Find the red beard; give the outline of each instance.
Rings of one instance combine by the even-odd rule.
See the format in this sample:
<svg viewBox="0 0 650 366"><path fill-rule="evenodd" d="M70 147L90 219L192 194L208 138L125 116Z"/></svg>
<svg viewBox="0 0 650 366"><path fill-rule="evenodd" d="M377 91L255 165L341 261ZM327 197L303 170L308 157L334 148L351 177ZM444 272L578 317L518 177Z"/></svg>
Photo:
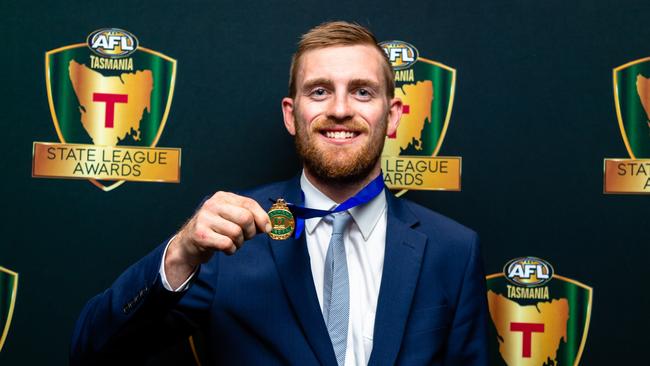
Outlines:
<svg viewBox="0 0 650 366"><path fill-rule="evenodd" d="M331 119L317 119L308 126L294 114L294 118L296 125L295 141L297 152L309 172L321 181L332 184L344 184L357 183L366 179L372 172L380 158L384 144L387 126L386 118L374 131L369 129L366 123L353 119L338 121ZM315 140L321 132L336 127L345 127L346 130L369 135L365 145L353 152L348 146L340 145L340 152L331 153L334 146L328 151L321 151Z"/></svg>

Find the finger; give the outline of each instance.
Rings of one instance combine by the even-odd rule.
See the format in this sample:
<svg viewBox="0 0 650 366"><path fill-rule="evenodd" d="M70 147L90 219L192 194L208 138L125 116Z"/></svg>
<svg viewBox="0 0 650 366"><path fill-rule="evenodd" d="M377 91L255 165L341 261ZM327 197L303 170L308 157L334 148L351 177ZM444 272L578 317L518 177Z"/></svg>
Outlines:
<svg viewBox="0 0 650 366"><path fill-rule="evenodd" d="M233 194L226 198L232 203L236 205L240 206L249 210L253 215L256 227L259 232L270 232L272 228L271 227L271 223L267 213L259 204L258 202L248 197L241 196Z"/></svg>
<svg viewBox="0 0 650 366"><path fill-rule="evenodd" d="M233 254L237 250L237 246L235 244L232 239L225 235L215 232L211 229L207 229L205 234L203 235L204 239L201 243L204 247L204 249L216 251L221 251L227 254Z"/></svg>
<svg viewBox="0 0 650 366"><path fill-rule="evenodd" d="M218 210L218 215L224 219L238 225L242 230L245 239L249 239L255 236L256 232L256 225L253 213L248 209L232 204L222 204Z"/></svg>
<svg viewBox="0 0 650 366"><path fill-rule="evenodd" d="M259 232L271 232L271 224L268 215L256 201L247 197L237 195L233 193L220 191L216 193L204 204L204 208L216 214L222 213L222 204L229 204L248 209L253 215L255 227ZM246 236L249 238L253 236Z"/></svg>
<svg viewBox="0 0 650 366"><path fill-rule="evenodd" d="M236 247L239 248L244 243L245 237L244 230L240 226L233 222L227 220L219 216L214 216L211 220L209 224L210 228L216 233L226 236L231 239Z"/></svg>
<svg viewBox="0 0 650 366"><path fill-rule="evenodd" d="M243 196L244 200L244 207L250 210L254 217L256 228L261 232L270 232L272 228L268 213L254 200Z"/></svg>
<svg viewBox="0 0 650 366"><path fill-rule="evenodd" d="M215 242L217 246L218 250L222 251L226 254L230 255L234 254L237 250L237 247L232 240L228 237L217 233L216 235Z"/></svg>

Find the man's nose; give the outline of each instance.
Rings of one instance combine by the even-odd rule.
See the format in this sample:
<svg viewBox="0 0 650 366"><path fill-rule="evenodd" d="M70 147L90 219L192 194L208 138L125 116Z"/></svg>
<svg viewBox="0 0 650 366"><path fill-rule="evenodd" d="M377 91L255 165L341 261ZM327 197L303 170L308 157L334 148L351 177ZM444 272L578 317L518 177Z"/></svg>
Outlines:
<svg viewBox="0 0 650 366"><path fill-rule="evenodd" d="M335 95L329 107L328 113L330 118L338 120L345 120L351 118L353 114L349 99L348 98L347 93L342 93Z"/></svg>

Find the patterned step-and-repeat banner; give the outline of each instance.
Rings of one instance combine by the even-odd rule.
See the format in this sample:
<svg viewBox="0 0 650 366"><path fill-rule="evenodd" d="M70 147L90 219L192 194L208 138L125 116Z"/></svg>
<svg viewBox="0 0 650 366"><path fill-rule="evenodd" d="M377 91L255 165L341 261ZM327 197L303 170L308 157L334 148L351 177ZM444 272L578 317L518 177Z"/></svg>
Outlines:
<svg viewBox="0 0 650 366"><path fill-rule="evenodd" d="M21 121L7 127L22 158L11 162L4 184L18 195L7 194L6 210L16 214L5 220L0 266L0 364L65 364L74 321L85 302L181 225L203 195L219 190L234 190L288 177L299 169L290 138L283 132L278 105L286 87L286 72L298 35L330 17L356 20L374 30L393 67L396 81L395 95L403 100L402 119L397 131L386 139L381 161L385 184L395 193L434 209L476 230L481 237L486 274L487 296L489 308L491 363L499 366L600 365L618 345L627 344L621 365L641 358L641 349L634 348L647 325L643 293L635 301L624 298L639 289L629 279L646 277L648 223L644 195L650 192L650 53L639 27L620 28L609 35L604 49L595 33L610 18L607 6L594 7L593 12L559 3L505 10L488 4L479 12L445 11L414 2L413 9L393 10L399 25L384 18L388 8L355 12L353 19L340 9L323 8L324 17L302 16L305 9L269 8L270 20L241 4L155 10L158 18L143 15L117 21L99 13L83 22L57 22L64 31L43 34L31 45L12 43L4 58L12 68L7 85L21 85L20 89L2 91L9 120ZM25 20L26 5L13 5L6 27L15 30L25 22L54 25L55 19ZM200 335L178 350L190 364L201 361ZM584 16L582 29L548 16L556 12ZM295 24L282 23L286 13L301 19ZM415 14L428 14L437 21L416 21ZM632 25L633 13L615 21ZM25 58L26 51L39 55L39 60ZM29 351L37 343L40 352Z"/></svg>

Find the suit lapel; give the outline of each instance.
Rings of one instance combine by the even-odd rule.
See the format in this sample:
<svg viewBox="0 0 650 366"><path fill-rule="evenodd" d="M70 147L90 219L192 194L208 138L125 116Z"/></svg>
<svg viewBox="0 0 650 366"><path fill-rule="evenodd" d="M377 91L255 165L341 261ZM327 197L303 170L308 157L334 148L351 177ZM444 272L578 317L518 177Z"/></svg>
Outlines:
<svg viewBox="0 0 650 366"><path fill-rule="evenodd" d="M307 340L322 365L336 365L337 363L334 351L323 319L314 285L304 232L299 239L291 238L281 241L272 240L267 237L279 275L296 317ZM299 179L294 179L288 186L284 196L289 202L302 203L302 198L300 192Z"/></svg>
<svg viewBox="0 0 650 366"><path fill-rule="evenodd" d="M373 349L368 365L394 365L402 340L418 278L427 237L411 228L419 221L402 202L387 192L387 201L388 207L387 222L386 245L383 271L376 313L374 331Z"/></svg>

